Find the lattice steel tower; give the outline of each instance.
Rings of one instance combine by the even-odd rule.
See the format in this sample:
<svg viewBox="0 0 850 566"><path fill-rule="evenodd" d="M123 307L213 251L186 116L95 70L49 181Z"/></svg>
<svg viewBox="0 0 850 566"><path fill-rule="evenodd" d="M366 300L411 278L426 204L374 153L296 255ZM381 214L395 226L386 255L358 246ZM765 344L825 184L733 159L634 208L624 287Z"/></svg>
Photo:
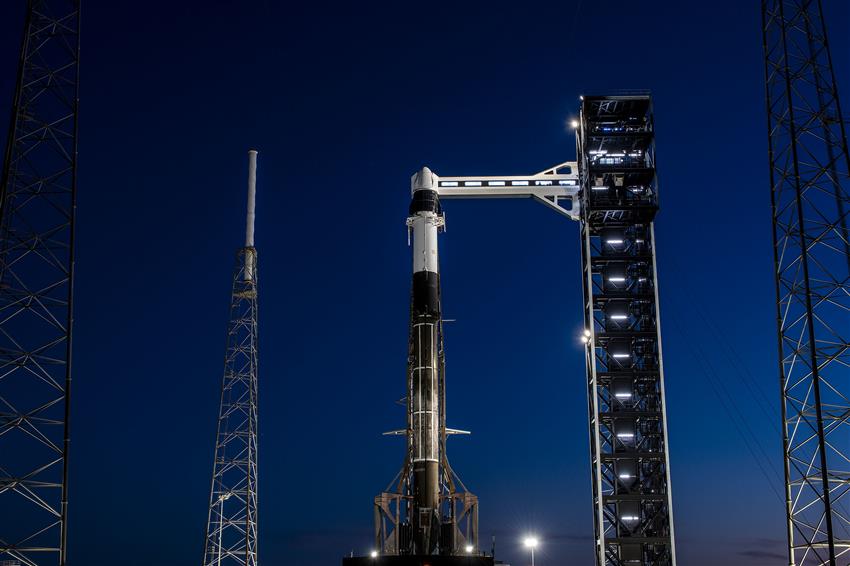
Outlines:
<svg viewBox="0 0 850 566"><path fill-rule="evenodd" d="M850 158L820 0L762 0L772 210L782 408L789 565L846 565L850 554L850 383L850 250L847 215L850 210Z"/></svg>
<svg viewBox="0 0 850 566"><path fill-rule="evenodd" d="M19 67L0 187L0 399L0 561L17 561L26 566L66 564L68 492L68 464L75 200L76 194L79 27L79 0L32 0L28 1Z"/></svg>
<svg viewBox="0 0 850 566"><path fill-rule="evenodd" d="M591 461L597 565L672 565L675 561L666 419L653 220L658 209L653 115L649 96L584 96L577 138L582 205L581 224Z"/></svg>
<svg viewBox="0 0 850 566"><path fill-rule="evenodd" d="M256 162L257 152L252 150L249 154L249 181L246 238L245 246L238 251L232 290L230 323L228 328L224 370L204 552L203 566L256 566L258 562L257 547L257 279L257 252L254 246L254 227Z"/></svg>

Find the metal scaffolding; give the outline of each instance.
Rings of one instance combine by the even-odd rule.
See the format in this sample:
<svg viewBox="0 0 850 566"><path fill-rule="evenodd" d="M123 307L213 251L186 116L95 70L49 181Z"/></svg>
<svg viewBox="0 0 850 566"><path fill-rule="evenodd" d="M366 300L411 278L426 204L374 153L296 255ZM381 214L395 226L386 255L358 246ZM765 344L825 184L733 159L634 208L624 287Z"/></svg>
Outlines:
<svg viewBox="0 0 850 566"><path fill-rule="evenodd" d="M257 357L257 252L253 240L254 204L254 183L256 167L256 151L250 152L248 222L246 245L238 251L233 283L225 360L210 498L204 550L203 566L256 566L258 562L257 546Z"/></svg>
<svg viewBox="0 0 850 566"><path fill-rule="evenodd" d="M27 4L24 33L0 189L0 393L0 561L16 561L26 566L66 564L69 423L75 203L76 193L79 32L79 0L30 0Z"/></svg>
<svg viewBox="0 0 850 566"><path fill-rule="evenodd" d="M850 156L831 59L822 8L820 0L763 0L762 7L771 191L781 387L789 565L845 565L850 554L850 513L847 500L850 489L850 286L850 243L847 214L850 209Z"/></svg>
<svg viewBox="0 0 850 566"><path fill-rule="evenodd" d="M653 220L658 207L652 107L649 96L584 96L577 136L582 209L581 224L586 346L593 504L597 565L675 565L668 448Z"/></svg>

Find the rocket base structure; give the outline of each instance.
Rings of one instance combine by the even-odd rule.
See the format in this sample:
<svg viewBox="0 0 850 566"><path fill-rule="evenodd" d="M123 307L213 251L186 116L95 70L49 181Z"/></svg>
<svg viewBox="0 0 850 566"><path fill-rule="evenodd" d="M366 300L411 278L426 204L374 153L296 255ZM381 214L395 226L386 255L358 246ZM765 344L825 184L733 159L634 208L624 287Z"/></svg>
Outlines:
<svg viewBox="0 0 850 566"><path fill-rule="evenodd" d="M493 566L500 563L494 561L493 557L472 555L458 556L411 556L397 555L395 556L363 557L351 557L343 559L343 566L467 566Z"/></svg>
<svg viewBox="0 0 850 566"><path fill-rule="evenodd" d="M585 345L586 375L568 377L587 388L595 566L676 566L666 407L661 343L654 221L658 208L654 116L649 94L626 95L581 97L580 119L571 123L576 132L577 158L527 176L438 176L425 167L413 176L411 205L407 223L413 237L413 283L411 305L406 429L389 434L405 435L407 442L406 460L396 484L375 498L375 545L370 558L346 558L343 566L377 562L391 565L497 564L478 550L478 503L453 472L446 457L446 437L456 432L445 427L445 375L437 236L445 223L440 200L448 198L531 198L580 225L583 295L584 329L581 339Z"/></svg>

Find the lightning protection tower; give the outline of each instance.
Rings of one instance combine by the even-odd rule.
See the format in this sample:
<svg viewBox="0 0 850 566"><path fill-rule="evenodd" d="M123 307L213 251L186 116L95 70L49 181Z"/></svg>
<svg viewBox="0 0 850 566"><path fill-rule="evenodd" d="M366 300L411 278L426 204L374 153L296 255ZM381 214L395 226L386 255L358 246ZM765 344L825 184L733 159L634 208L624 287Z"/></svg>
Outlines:
<svg viewBox="0 0 850 566"><path fill-rule="evenodd" d="M245 246L238 250L232 290L230 321L227 334L227 341L209 506L203 561L203 566L256 566L258 562L257 547L257 322L257 253L254 243L256 168L257 151L251 150L249 154L249 176L246 239Z"/></svg>
<svg viewBox="0 0 850 566"><path fill-rule="evenodd" d="M26 7L24 32L0 187L0 560L32 566L64 566L66 559L68 492L68 465L75 201L76 193L79 32L79 0L29 0Z"/></svg>
<svg viewBox="0 0 850 566"><path fill-rule="evenodd" d="M820 0L762 0L771 193L781 387L789 565L845 565L850 554L850 513L847 502L850 485L850 248L847 217L850 210L850 157Z"/></svg>

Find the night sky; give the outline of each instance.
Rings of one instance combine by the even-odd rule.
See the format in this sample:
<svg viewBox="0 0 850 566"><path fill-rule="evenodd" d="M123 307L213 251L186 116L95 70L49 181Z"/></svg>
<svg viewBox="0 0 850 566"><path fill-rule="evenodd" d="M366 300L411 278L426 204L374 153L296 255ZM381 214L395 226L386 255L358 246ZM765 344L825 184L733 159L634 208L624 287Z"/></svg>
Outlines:
<svg viewBox="0 0 850 566"><path fill-rule="evenodd" d="M259 148L257 236L260 277L260 552L262 566L333 566L348 552L367 553L372 541L372 498L390 482L402 463L403 441L380 434L403 426L404 409L393 403L404 395L410 268L405 225L411 173L426 164L442 175L532 173L575 157L575 141L566 124L577 114L579 94L650 88L654 95L662 204L656 223L677 550L680 566L780 564L785 559L774 294L759 2L650 1L301 3L199 1L130 3L84 0L82 60L75 353L72 429L70 558L72 566L182 566L201 562L234 251L243 243L246 150ZM448 231L441 238L443 293L447 352L448 424L474 433L448 442L452 466L480 500L481 547L496 537L497 557L521 566L526 559L519 540L530 531L541 536L538 566L586 566L592 562L592 521L584 365L578 225L529 200L445 202ZM24 2L5 1L0 16L0 109L11 104ZM850 94L850 6L839 0L825 0L839 86Z"/></svg>

